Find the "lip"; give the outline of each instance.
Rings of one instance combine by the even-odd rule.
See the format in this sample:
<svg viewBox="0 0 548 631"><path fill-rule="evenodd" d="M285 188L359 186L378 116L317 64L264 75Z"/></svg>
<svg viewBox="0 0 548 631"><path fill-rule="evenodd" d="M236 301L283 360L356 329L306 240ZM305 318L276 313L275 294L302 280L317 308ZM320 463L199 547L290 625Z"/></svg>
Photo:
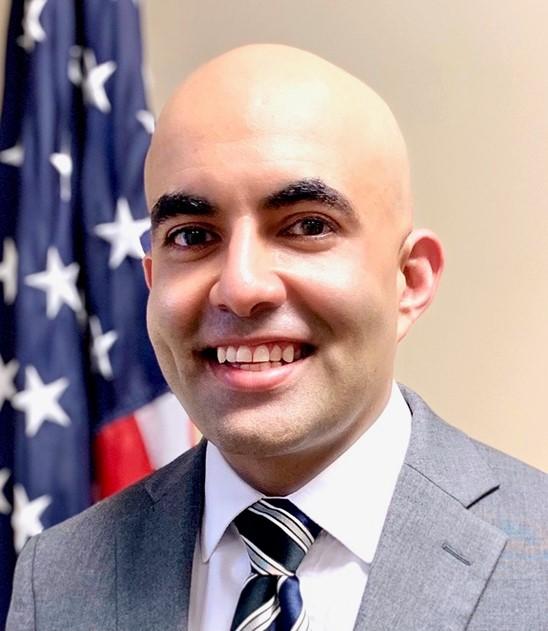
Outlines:
<svg viewBox="0 0 548 631"><path fill-rule="evenodd" d="M236 346L257 346L263 344L285 343L286 344L292 343L298 345L305 345L312 346L309 342L303 339L295 338L291 338L284 336L280 336L270 335L270 336L243 338L225 338L221 340L211 341L204 343L201 350L221 347Z"/></svg>
<svg viewBox="0 0 548 631"><path fill-rule="evenodd" d="M286 387L290 385L299 378L300 374L312 356L310 355L293 362L284 365L259 372L244 370L225 363L220 364L214 360L206 360L207 368L219 382L227 388L234 391L249 392L257 392L274 390L280 387Z"/></svg>

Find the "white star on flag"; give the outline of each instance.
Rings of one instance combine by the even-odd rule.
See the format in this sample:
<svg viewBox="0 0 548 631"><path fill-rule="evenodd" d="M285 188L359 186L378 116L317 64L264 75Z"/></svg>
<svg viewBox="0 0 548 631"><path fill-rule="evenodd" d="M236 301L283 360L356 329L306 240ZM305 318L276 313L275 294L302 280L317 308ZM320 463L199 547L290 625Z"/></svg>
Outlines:
<svg viewBox="0 0 548 631"><path fill-rule="evenodd" d="M35 44L46 40L46 34L40 22L40 17L47 0L26 0L24 16L22 21L23 35L17 38L17 43L27 51L32 51Z"/></svg>
<svg viewBox="0 0 548 631"><path fill-rule="evenodd" d="M17 143L17 144L9 148L0 151L0 162L4 164L12 166L19 167L23 164L24 158L24 149L22 143Z"/></svg>
<svg viewBox="0 0 548 631"><path fill-rule="evenodd" d="M19 392L12 397L12 406L16 409L25 413L26 429L26 434L29 438L34 437L45 421L54 422L61 426L66 426L70 425L70 420L63 408L59 404L58 400L70 384L67 378L60 378L48 384L44 384L38 372L34 366L28 366L25 371L25 390Z"/></svg>
<svg viewBox="0 0 548 631"><path fill-rule="evenodd" d="M58 172L60 179L60 196L62 201L69 202L71 198L71 178L73 167L72 158L68 152L51 153L49 160L52 165Z"/></svg>
<svg viewBox="0 0 548 631"><path fill-rule="evenodd" d="M2 409L3 405L6 400L11 400L16 393L16 389L14 385L14 379L19 367L19 363L14 359L13 359L5 365L1 355L0 358L0 410Z"/></svg>
<svg viewBox="0 0 548 631"><path fill-rule="evenodd" d="M45 292L47 296L47 303L46 314L49 319L55 318L63 304L68 305L72 310L76 312L82 308L81 300L76 287L76 282L79 272L79 265L75 262L64 267L58 251L56 247L48 247L46 271L44 271L25 276L25 284L32 287L39 289Z"/></svg>
<svg viewBox="0 0 548 631"><path fill-rule="evenodd" d="M105 379L112 379L112 368L108 354L110 349L118 338L118 334L113 330L103 333L100 321L97 316L91 316L89 320L92 337L92 345L91 350L94 366Z"/></svg>
<svg viewBox="0 0 548 631"><path fill-rule="evenodd" d="M105 83L115 71L117 67L116 63L112 61L108 61L101 64L97 65L95 54L92 49L85 49L83 55L85 74L82 87L85 101L90 105L97 107L101 112L106 113L110 111L111 105L105 90Z"/></svg>
<svg viewBox="0 0 548 631"><path fill-rule="evenodd" d="M6 237L3 244L3 259L0 265L0 283L2 283L3 289L4 303L9 305L14 303L17 292L17 275L18 255L15 243L12 238Z"/></svg>
<svg viewBox="0 0 548 631"><path fill-rule="evenodd" d="M147 133L152 134L155 128L155 120L153 115L150 111L146 110L139 110L136 114L136 119L140 122Z"/></svg>
<svg viewBox="0 0 548 631"><path fill-rule="evenodd" d="M43 513L51 502L51 496L44 495L30 501L23 486L19 484L14 484L14 509L11 522L14 533L14 546L17 552L20 552L29 538L42 532L43 526L40 520Z"/></svg>
<svg viewBox="0 0 548 631"><path fill-rule="evenodd" d="M10 476L10 471L6 468L2 468L4 469L0 469L0 514L8 515L11 511L11 506L7 500L4 494L3 490L7 481Z"/></svg>
<svg viewBox="0 0 548 631"><path fill-rule="evenodd" d="M116 269L127 256L139 259L143 258L144 252L139 238L150 228L150 218L134 220L132 216L128 202L126 198L120 198L117 203L116 216L115 221L110 223L105 223L97 225L94 230L96 235L107 241L111 244L111 249L109 261L109 268Z"/></svg>

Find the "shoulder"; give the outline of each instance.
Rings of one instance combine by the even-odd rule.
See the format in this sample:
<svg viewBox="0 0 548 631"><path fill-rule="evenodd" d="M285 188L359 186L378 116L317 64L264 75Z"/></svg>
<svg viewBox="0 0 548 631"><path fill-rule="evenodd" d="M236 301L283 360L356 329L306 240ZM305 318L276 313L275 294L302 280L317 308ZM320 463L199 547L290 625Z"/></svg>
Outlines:
<svg viewBox="0 0 548 631"><path fill-rule="evenodd" d="M544 497L546 500L546 494L548 491L548 475L540 470L490 446L476 440L469 438L474 444L479 453L501 480L515 488L526 489L534 494L537 498Z"/></svg>
<svg viewBox="0 0 548 631"><path fill-rule="evenodd" d="M473 439L469 438L482 458L488 465L498 483L497 493L487 498L471 509L489 521L494 522L513 540L519 540L525 549L537 548L536 552L544 557L545 562L548 561L548 475L537 469L509 455Z"/></svg>
<svg viewBox="0 0 548 631"><path fill-rule="evenodd" d="M32 538L24 548L17 562L8 629L34 629L34 616L40 615L44 628L61 628L67 620L66 628L111 630L117 615L117 568L120 561L133 563L133 558L122 558L119 548L125 546L126 553L143 532L148 521L161 514L168 515L173 511L186 529L190 523L196 523L201 509L205 444L202 443L147 478L104 501ZM159 538L167 536L163 531L158 533Z"/></svg>
<svg viewBox="0 0 548 631"><path fill-rule="evenodd" d="M528 621L522 628L543 629L548 613L548 605L545 595L548 591L548 475L537 469L481 442L468 438L482 459L489 467L497 484L496 489L469 507L471 513L502 531L507 538L505 547L479 603L470 630L486 628L480 622L486 620L500 629L507 628L508 620L515 616Z"/></svg>
<svg viewBox="0 0 548 631"><path fill-rule="evenodd" d="M183 454L175 460L147 477L113 496L101 501L75 516L46 530L36 537L36 554L46 555L65 556L69 559L74 550L84 548L94 554L100 549L112 544L116 529L140 513L149 509L165 495L180 487L184 488L185 484L195 484L194 477L202 477L203 457L206 445L199 445Z"/></svg>
<svg viewBox="0 0 548 631"><path fill-rule="evenodd" d="M548 475L494 448L477 441L439 418L417 394L404 387L400 387L412 414L412 433L405 464L462 506L458 512L461 525L457 519L453 525L456 533L463 522L474 525L472 532L479 532L483 523L495 528L491 532L502 536L503 545L498 559L475 610L469 629L500 628L541 629L548 614L545 594L548 593ZM513 620L520 618L521 623L511 626ZM487 550L490 542L486 539L484 545Z"/></svg>
<svg viewBox="0 0 548 631"><path fill-rule="evenodd" d="M532 523L548 523L548 475L537 469L515 458L473 438L443 420L433 412L420 396L408 388L399 385L413 416L413 431L408 457L412 464L444 488L454 492L463 505L475 512L494 518L497 506L499 524L504 522L503 515L515 515Z"/></svg>

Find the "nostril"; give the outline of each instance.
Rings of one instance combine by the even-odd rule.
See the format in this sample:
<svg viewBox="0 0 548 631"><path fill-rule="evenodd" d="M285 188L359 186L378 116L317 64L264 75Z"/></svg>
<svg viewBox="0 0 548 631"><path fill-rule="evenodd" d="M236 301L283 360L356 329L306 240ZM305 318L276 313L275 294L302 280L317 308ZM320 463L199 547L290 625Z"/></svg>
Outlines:
<svg viewBox="0 0 548 631"><path fill-rule="evenodd" d="M282 279L274 273L266 273L260 277L246 278L244 274L235 275L226 265L219 277L210 289L209 298L210 304L223 312L229 312L241 318L249 318L280 307L287 298L285 285Z"/></svg>

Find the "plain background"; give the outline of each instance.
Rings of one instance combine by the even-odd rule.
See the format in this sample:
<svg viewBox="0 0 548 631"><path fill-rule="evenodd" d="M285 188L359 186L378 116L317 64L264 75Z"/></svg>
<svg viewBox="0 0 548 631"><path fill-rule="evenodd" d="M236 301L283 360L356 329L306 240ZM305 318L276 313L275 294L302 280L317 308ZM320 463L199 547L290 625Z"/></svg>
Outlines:
<svg viewBox="0 0 548 631"><path fill-rule="evenodd" d="M151 104L156 114L177 82L199 63L234 46L255 42L284 43L307 49L337 64L369 83L391 106L408 141L414 181L416 224L433 228L446 244L447 266L438 298L401 346L396 377L418 391L440 415L469 434L548 471L548 113L548 2L531 0L325 0L142 0L145 45L151 77ZM0 42L4 41L9 1L0 3Z"/></svg>

